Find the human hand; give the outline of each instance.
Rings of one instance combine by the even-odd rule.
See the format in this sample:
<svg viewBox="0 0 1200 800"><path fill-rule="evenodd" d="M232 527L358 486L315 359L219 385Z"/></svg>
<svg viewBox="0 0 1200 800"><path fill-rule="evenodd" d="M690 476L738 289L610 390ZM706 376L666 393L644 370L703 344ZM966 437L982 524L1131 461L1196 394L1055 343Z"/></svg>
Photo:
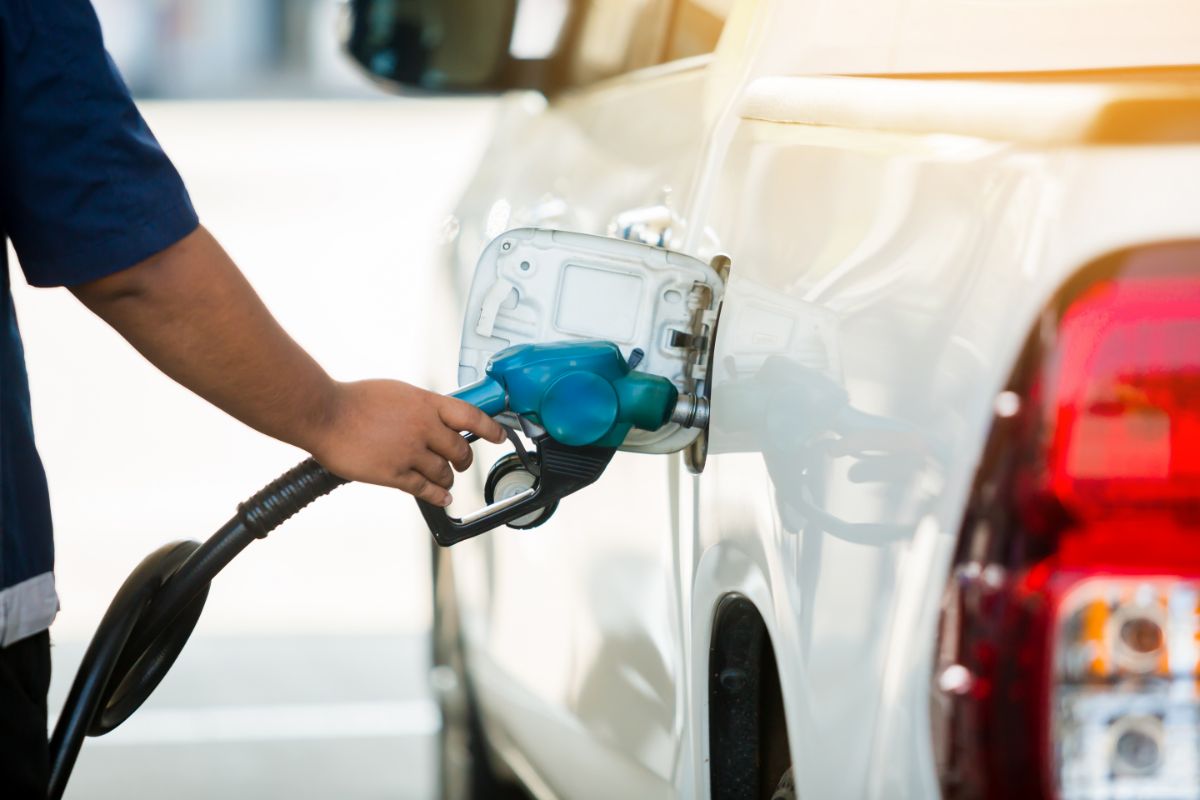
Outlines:
<svg viewBox="0 0 1200 800"><path fill-rule="evenodd" d="M345 479L398 488L437 506L450 505L453 470L465 471L472 462L471 449L459 433L467 430L497 444L505 440L504 428L473 405L398 381L370 380L337 384L325 423L319 427L308 449L322 466Z"/></svg>

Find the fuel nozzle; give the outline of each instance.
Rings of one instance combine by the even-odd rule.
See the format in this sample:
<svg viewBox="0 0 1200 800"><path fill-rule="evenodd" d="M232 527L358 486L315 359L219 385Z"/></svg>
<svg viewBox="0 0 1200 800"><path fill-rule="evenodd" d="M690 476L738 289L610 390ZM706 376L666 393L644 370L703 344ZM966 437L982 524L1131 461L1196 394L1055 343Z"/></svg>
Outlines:
<svg viewBox="0 0 1200 800"><path fill-rule="evenodd" d="M454 393L494 416L504 410L544 429L557 442L571 446L619 447L632 429L655 431L672 421L677 413L693 427L698 424L699 415L686 409L699 409L700 401L693 398L682 403L675 385L666 377L634 370L641 356L636 350L628 362L614 343L603 341L591 341L518 345L497 353L487 366L485 379Z"/></svg>
<svg viewBox="0 0 1200 800"><path fill-rule="evenodd" d="M677 399L669 420L685 428L706 428L709 421L709 400L705 397L692 394L680 394Z"/></svg>
<svg viewBox="0 0 1200 800"><path fill-rule="evenodd" d="M446 546L502 525L531 528L547 520L560 499L596 481L632 429L655 431L672 422L691 429L708 423L708 400L695 395L680 395L672 381L663 376L634 370L641 356L636 350L627 362L616 345L605 341L520 344L497 353L487 366L485 379L456 391L455 396L473 404L492 416L503 414L516 416L531 435L537 450L529 454L522 448L497 462L485 489L486 507L461 518L450 517L445 510L417 501L438 543Z"/></svg>

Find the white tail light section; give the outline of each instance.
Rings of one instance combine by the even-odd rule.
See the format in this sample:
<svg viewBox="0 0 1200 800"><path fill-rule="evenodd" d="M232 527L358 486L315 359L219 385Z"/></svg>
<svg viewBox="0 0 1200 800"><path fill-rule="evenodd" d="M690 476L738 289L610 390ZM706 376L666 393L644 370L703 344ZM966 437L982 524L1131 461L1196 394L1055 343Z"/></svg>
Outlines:
<svg viewBox="0 0 1200 800"><path fill-rule="evenodd" d="M1195 797L1200 791L1200 693L1197 681L1197 636L1200 632L1198 582L1165 577L1111 577L1079 581L1063 598L1059 606L1053 665L1052 727L1059 794L1065 799Z"/></svg>

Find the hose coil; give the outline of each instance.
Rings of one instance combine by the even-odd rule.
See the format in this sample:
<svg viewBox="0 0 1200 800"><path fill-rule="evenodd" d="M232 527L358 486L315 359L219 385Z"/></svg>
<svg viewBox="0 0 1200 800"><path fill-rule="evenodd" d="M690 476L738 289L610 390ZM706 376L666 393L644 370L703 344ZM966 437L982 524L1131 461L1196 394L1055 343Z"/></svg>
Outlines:
<svg viewBox="0 0 1200 800"><path fill-rule="evenodd" d="M85 736L100 736L116 728L141 706L165 676L181 652L201 614L211 580L251 542L264 537L310 503L347 482L310 458L295 466L238 506L237 514L205 542L183 541L167 544L147 556L122 584L105 614L86 651L50 740L51 773L48 797L53 800L61 798Z"/></svg>

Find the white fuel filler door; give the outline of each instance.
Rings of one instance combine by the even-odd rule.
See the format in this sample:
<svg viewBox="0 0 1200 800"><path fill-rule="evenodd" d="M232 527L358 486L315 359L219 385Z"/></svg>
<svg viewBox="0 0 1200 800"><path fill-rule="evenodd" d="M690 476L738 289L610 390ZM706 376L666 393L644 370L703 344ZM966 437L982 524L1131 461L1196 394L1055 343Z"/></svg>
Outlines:
<svg viewBox="0 0 1200 800"><path fill-rule="evenodd" d="M479 258L467 303L459 362L458 382L464 386L483 377L487 363L495 353L511 345L576 340L606 340L615 343L627 359L635 348L645 353L637 369L669 378L681 393L705 393L707 353L724 284L714 269L694 257L637 242L594 235L525 227L505 232L491 242ZM670 424L655 432L632 430L621 449L638 452L665 453L685 449L701 432Z"/></svg>

